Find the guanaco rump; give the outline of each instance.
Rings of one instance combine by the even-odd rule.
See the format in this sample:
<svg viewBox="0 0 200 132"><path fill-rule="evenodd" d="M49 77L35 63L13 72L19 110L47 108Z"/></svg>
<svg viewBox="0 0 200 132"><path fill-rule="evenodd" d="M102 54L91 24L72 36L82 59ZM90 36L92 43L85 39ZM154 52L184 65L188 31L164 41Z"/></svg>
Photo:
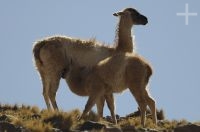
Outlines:
<svg viewBox="0 0 200 132"><path fill-rule="evenodd" d="M119 21L118 25L116 29L116 40L113 47L105 46L98 42L94 40L83 40L69 37L65 36L55 36L49 37L39 41L35 42L33 49L34 58L36 67L40 75L42 81L43 89L43 94L46 105L48 109L51 109L51 104L53 107L53 109L58 109L55 97L56 97L56 93L58 89L60 80L64 75L63 75L68 69L70 65L70 61L78 61L79 65L87 67L91 67L95 65L100 61L110 56L111 56L117 52L132 52L134 48L134 42L132 41L132 37L131 30L134 25L146 25L148 22L147 18L136 10L132 8L127 8L119 12L112 14L119 17ZM97 108L99 116L102 117L103 115L103 109L104 101L97 104ZM69 86L70 90L76 94L82 96L88 96L87 93L83 93L81 89L78 91L74 90L73 87ZM112 98L112 94L108 97Z"/></svg>

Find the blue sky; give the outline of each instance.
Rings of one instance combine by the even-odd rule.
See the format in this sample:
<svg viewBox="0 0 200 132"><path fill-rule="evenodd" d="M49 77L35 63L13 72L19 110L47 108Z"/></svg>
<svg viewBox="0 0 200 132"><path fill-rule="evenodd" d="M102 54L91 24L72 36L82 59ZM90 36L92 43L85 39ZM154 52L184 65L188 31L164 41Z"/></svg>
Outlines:
<svg viewBox="0 0 200 132"><path fill-rule="evenodd" d="M33 42L44 37L55 35L64 35L86 39L93 37L102 42L112 44L115 36L115 29L118 19L111 15L115 12L127 7L133 7L137 9L143 14L148 17L149 21L148 25L144 26L136 26L133 28L136 39L137 52L150 61L153 66L154 72L150 82L150 92L157 102L157 109L164 109L167 119L186 119L190 121L200 121L200 58L200 36L200 15L200 1L196 0L188 1L190 0L164 0L166 1L154 0L143 1L141 0L112 0L108 1L104 0L100 1L86 0L82 1L74 0L62 0L58 1L52 0L38 0L30 1L22 0L18 1L4 0L0 0L0 79L0 103L36 105L42 108L46 108L42 93L42 86L38 74L33 66L32 53ZM72 93L68 88L64 80L62 80L57 95L57 101L59 106L62 110L67 111L78 108L83 109L88 97L80 97ZM116 101L116 112L122 116L137 110L137 104L128 90L123 93L115 95ZM189 25L185 26L185 18L182 16L177 16L175 13L184 12L186 2L189 6L189 11L198 13L198 16L193 16L189 17ZM105 115L110 115L106 105L105 110Z"/></svg>

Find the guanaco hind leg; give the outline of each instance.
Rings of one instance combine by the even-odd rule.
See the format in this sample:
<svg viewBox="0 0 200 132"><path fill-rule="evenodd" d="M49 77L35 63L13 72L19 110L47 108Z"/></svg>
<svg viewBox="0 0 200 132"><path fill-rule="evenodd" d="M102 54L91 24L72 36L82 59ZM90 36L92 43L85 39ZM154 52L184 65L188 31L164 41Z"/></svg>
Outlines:
<svg viewBox="0 0 200 132"><path fill-rule="evenodd" d="M105 97L103 96L102 95L96 103L97 107L97 111L99 118L103 118L103 110L105 101Z"/></svg>
<svg viewBox="0 0 200 132"><path fill-rule="evenodd" d="M105 96L107 104L111 114L113 122L116 124L117 124L117 122L115 114L115 105L114 98L113 94L106 94Z"/></svg>

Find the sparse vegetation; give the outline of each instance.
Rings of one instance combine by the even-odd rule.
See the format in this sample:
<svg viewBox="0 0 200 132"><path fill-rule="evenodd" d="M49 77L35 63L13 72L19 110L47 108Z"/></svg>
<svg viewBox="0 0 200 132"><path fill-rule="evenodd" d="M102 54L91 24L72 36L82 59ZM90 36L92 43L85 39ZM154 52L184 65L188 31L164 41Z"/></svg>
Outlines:
<svg viewBox="0 0 200 132"><path fill-rule="evenodd" d="M78 117L82 114L81 113L78 109L67 112L61 111L56 111L40 110L38 107L34 106L33 107L29 106L21 105L22 106L16 105L1 105L0 103L0 123L5 122L7 122L19 128L23 128L28 130L32 132L54 132L60 130L64 132L70 132L70 130L75 130L79 128L84 122L88 120L97 121L97 116L98 115L93 112L90 113L85 119L79 120L78 121ZM159 120L157 126L154 125L150 116L147 116L146 124L146 128L148 132L148 128L163 132L165 131L167 132L171 132L174 128L185 125L190 124L187 120L171 120L173 121L166 120ZM106 120L106 118L100 121L100 123L107 125L105 126L121 128L133 126L138 130L142 130L143 129L140 122L139 112L135 112L131 114L130 114L125 117L120 117L118 121L118 126L114 125ZM164 119L164 114L163 110L159 110L161 111L157 111L157 115L159 115ZM200 122L193 123L199 125L200 123ZM102 132L104 131L102 130L98 130ZM1 130L1 125L0 128ZM147 114L148 115L148 111Z"/></svg>
<svg viewBox="0 0 200 132"><path fill-rule="evenodd" d="M71 129L72 127L77 125L78 123L76 119L76 117L80 115L80 111L78 110L74 110L69 112L55 111L39 110L39 108L35 106L31 107L22 105L23 106L13 105L15 106L7 105L0 105L0 121L4 121L8 122L17 126L21 126L30 130L34 132L47 132L51 131L55 128L59 129L63 131L67 131Z"/></svg>

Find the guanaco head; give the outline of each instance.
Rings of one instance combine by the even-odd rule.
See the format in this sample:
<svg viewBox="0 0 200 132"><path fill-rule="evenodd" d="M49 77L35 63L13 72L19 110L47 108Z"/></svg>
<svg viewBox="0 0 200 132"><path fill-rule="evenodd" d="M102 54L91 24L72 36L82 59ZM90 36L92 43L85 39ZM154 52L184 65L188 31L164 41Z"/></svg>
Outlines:
<svg viewBox="0 0 200 132"><path fill-rule="evenodd" d="M132 23L132 25L145 25L149 22L148 21L147 17L139 13L136 9L131 8L127 8L123 10L113 14L115 16L120 16L121 19L126 19L127 21L127 23L131 21Z"/></svg>

